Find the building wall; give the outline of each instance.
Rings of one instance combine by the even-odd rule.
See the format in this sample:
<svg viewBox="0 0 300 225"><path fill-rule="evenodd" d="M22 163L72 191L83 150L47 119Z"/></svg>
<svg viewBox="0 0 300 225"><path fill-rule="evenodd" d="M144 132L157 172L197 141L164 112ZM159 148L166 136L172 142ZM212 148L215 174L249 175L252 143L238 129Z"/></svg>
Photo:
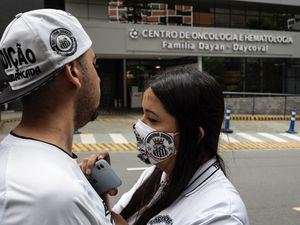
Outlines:
<svg viewBox="0 0 300 225"><path fill-rule="evenodd" d="M258 96L254 98L252 97L229 98L225 98L225 106L230 107L233 114L253 114L255 115L260 114L289 115L292 108L296 108L299 115L300 111L300 96L278 97L260 97Z"/></svg>
<svg viewBox="0 0 300 225"><path fill-rule="evenodd" d="M193 15L190 19L193 20L194 27L188 24L182 23L188 26L181 26L161 25L160 23L162 18L166 13L161 14L161 10L168 11L168 9L162 9L165 4L157 4L157 10L152 8L149 15L145 15L137 22L128 20L128 7L127 10L127 19L120 19L122 5L118 8L113 4L118 4L123 1L112 2L108 5L108 0L95 2L90 0L66 0L66 10L77 16L93 40L93 48L98 58L115 59L137 59L150 58L155 59L167 57L202 56L211 56L216 58L237 57L241 59L250 58L276 58L276 60L295 59L300 59L300 32L289 32L280 27L278 32L274 29L265 30L262 28L251 29L206 27L201 26L204 20L208 25L212 23L211 19L211 15L206 18L200 17L206 13L202 11L199 16L195 15L199 11L193 11ZM235 52L229 51L233 44L231 41L204 41L175 38L146 38L141 36L143 30L148 30L178 32L226 33L233 34L257 35L286 36L291 37L293 41L289 44L281 44L252 42L246 41L242 43L246 46L253 45L257 46L268 45L269 50L265 52ZM254 110L255 114L283 114L283 106L285 99L280 97L260 97L255 99L255 105ZM183 48L178 49L174 48L170 49L162 47L164 41L173 42L196 42L194 43L204 42L207 44L223 44L229 48L223 51L213 50L198 50ZM225 100L228 104L232 105L234 113L252 114L252 98L235 98ZM300 1L281 1L277 0L253 1L236 0L238 1L254 3L279 4L294 6L300 6ZM286 104L286 114L289 114L290 107L295 106L300 107L300 97L295 97L294 99L288 98ZM129 35L133 30L138 32L137 38ZM200 18L199 27L195 27L195 21ZM256 9L256 4L250 4ZM227 77L236 74L226 74ZM274 74L270 72L272 79ZM151 26L151 20L153 20L153 24ZM258 72L258 76L263 74ZM284 93L285 88L281 89ZM95 9L91 11L91 7ZM277 66L284 64L278 64Z"/></svg>
<svg viewBox="0 0 300 225"><path fill-rule="evenodd" d="M147 55L150 56L156 56L160 55L175 56L179 54L183 56L207 56L250 57L267 57L296 58L300 58L300 32L265 31L241 29L217 28L188 27L172 26L157 26L134 24L123 24L103 22L95 20L89 20L81 19L82 24L90 35L93 41L93 47L96 53L103 55L101 56L127 57ZM230 51L233 49L227 49L227 45L231 48L235 41L205 41L177 38L145 38L140 35L144 30L148 30L178 32L186 32L190 33L194 32L207 33L217 33L255 35L261 35L284 36L292 37L293 43L289 44L271 44L251 42L242 42L246 46L252 45L261 46L268 45L268 52L254 52ZM189 43L194 43L197 49L198 43L224 45L226 48L224 51L216 50L206 50L188 49L183 46L182 48L169 48L163 47L163 42L166 41L172 43L180 43L184 42ZM130 37L130 32L135 29L138 33L138 37L135 39Z"/></svg>
<svg viewBox="0 0 300 225"><path fill-rule="evenodd" d="M72 13L75 16L79 18L87 18L99 20L108 20L108 0L80 0L66 0L65 3L65 10Z"/></svg>

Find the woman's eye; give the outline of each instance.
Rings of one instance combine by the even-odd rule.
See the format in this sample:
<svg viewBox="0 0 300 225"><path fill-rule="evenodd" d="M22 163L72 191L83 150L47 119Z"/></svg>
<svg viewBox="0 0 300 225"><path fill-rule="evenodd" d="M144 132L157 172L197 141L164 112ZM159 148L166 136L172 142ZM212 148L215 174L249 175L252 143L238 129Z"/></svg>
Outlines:
<svg viewBox="0 0 300 225"><path fill-rule="evenodd" d="M148 120L152 123L158 122L158 121L152 118L148 118Z"/></svg>

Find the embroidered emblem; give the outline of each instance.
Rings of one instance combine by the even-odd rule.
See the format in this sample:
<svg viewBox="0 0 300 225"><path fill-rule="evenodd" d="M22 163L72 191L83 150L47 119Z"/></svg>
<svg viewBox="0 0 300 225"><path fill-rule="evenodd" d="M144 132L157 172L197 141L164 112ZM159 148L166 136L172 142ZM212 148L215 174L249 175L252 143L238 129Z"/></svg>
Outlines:
<svg viewBox="0 0 300 225"><path fill-rule="evenodd" d="M171 225L173 224L173 220L171 219L169 215L159 215L155 217L148 222L148 225Z"/></svg>
<svg viewBox="0 0 300 225"><path fill-rule="evenodd" d="M77 42L71 31L68 30L64 28L59 28L54 30L53 30L51 34L50 35L50 45L53 50L57 52L57 54L65 56L70 56L74 54L76 52L77 48Z"/></svg>

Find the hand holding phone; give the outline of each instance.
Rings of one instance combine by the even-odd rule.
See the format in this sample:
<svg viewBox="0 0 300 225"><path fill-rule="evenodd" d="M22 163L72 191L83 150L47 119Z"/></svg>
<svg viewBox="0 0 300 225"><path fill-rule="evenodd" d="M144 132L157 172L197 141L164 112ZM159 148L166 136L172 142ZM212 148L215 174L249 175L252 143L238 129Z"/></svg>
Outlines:
<svg viewBox="0 0 300 225"><path fill-rule="evenodd" d="M96 162L94 167L93 167L91 176L90 176L89 180L91 184L98 194L101 195L109 191L110 189L115 188L121 185L122 183L121 179L120 179L108 163L104 160L100 160Z"/></svg>

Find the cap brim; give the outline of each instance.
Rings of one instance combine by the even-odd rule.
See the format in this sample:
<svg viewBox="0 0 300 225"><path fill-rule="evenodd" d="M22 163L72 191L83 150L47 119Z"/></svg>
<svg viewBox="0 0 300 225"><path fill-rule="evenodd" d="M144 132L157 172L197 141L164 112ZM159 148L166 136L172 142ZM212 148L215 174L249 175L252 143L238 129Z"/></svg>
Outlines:
<svg viewBox="0 0 300 225"><path fill-rule="evenodd" d="M3 90L0 94L0 105L14 101L15 101L22 98L27 95L37 90L48 83L50 81L54 79L59 73L63 68L64 67L61 67L50 74L44 78L41 79L37 81L31 85L27 87L17 90L12 90L10 86L9 86Z"/></svg>

